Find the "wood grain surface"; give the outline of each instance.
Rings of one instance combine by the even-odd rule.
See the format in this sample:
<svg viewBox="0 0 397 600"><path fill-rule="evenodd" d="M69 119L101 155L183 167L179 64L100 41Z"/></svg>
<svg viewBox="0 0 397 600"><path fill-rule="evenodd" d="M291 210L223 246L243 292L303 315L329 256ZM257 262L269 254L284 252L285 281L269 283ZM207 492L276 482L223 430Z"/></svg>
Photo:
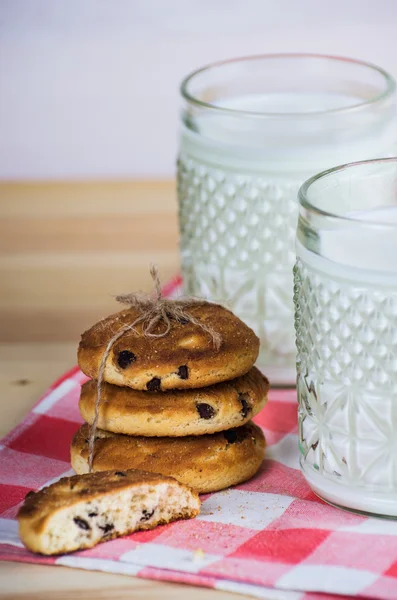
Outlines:
<svg viewBox="0 0 397 600"><path fill-rule="evenodd" d="M50 342L76 340L82 331L104 315L117 311L118 307L113 298L116 294L139 289L148 290L150 286L149 265L155 262L159 267L162 280L166 281L179 270L178 257L177 208L175 186L172 181L158 181L41 183L0 183L0 341L11 342L15 341Z"/></svg>
<svg viewBox="0 0 397 600"><path fill-rule="evenodd" d="M241 599L252 600L252 597L185 585L147 580L127 576L79 570L62 567L3 562L0 566L0 600L130 600L134 599L145 600L226 600Z"/></svg>

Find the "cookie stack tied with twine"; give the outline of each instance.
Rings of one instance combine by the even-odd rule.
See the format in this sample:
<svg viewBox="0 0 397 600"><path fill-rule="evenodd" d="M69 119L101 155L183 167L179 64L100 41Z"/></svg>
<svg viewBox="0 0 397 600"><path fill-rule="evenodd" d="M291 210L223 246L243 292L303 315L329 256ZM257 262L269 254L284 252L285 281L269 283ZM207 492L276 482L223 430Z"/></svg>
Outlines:
<svg viewBox="0 0 397 600"><path fill-rule="evenodd" d="M193 298L172 300L163 298L157 270L153 267L151 272L155 285L155 295L131 294L117 297L118 302L128 305L127 309L104 319L83 334L78 351L78 362L83 372L92 379L82 386L79 409L86 422L75 435L71 447L71 462L76 473L117 469L141 469L173 477L201 493L216 491L245 481L256 473L264 457L265 441L262 430L249 420L260 411L267 401L268 381L254 366L259 350L259 340L252 330L231 312L220 305Z"/></svg>

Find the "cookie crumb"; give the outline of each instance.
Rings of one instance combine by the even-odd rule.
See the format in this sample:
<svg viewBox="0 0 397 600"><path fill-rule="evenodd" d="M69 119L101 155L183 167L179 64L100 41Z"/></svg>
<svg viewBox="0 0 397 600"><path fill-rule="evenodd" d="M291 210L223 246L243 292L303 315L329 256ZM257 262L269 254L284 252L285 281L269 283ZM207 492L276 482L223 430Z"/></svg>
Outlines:
<svg viewBox="0 0 397 600"><path fill-rule="evenodd" d="M15 383L16 385L25 386L31 383L32 382L28 379L26 378L22 378L15 381Z"/></svg>
<svg viewBox="0 0 397 600"><path fill-rule="evenodd" d="M193 552L193 558L194 562L198 562L204 559L205 557L205 553L200 547Z"/></svg>

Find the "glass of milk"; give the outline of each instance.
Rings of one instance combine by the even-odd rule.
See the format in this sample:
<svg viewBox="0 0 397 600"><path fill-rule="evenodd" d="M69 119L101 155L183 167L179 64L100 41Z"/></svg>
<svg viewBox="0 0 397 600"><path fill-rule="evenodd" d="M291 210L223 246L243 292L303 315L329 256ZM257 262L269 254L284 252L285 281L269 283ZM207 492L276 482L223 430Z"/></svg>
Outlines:
<svg viewBox="0 0 397 600"><path fill-rule="evenodd" d="M380 68L361 62L340 58L311 55L270 55L233 60L215 64L194 72L183 81L181 88L183 100L178 167L178 183L182 268L186 293L219 301L232 309L254 329L262 340L259 364L273 384L294 383L296 378L292 291L292 269L295 258L294 243L298 211L297 194L300 184L309 176L333 165L352 161L396 154L394 80Z"/></svg>
<svg viewBox="0 0 397 600"><path fill-rule="evenodd" d="M360 512L397 518L397 157L354 163L332 169L311 178L300 189L296 264L294 270L294 290L299 410L299 440L301 469L314 492L330 503Z"/></svg>

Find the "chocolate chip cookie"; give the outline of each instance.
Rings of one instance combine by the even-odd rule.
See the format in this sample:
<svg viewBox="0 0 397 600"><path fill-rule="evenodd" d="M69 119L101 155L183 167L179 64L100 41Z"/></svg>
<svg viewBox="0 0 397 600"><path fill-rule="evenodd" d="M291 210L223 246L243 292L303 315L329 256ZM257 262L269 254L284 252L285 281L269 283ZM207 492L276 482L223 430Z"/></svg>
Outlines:
<svg viewBox="0 0 397 600"><path fill-rule="evenodd" d="M174 320L168 333L163 337L146 337L142 331L142 324L138 324L134 331L128 330L112 345L104 370L103 380L112 384L156 392L173 389L191 389L203 387L236 378L248 372L254 364L259 352L259 340L253 331L229 310L217 304L195 302L184 310L205 325L220 334L221 342L219 350L214 345L211 336L196 323ZM130 308L104 319L83 334L78 351L78 361L81 369L88 376L94 379L98 377L101 361L107 346L114 335L127 324L132 324L139 316L138 309ZM164 324L159 322L152 333L159 334L164 330Z"/></svg>
<svg viewBox="0 0 397 600"><path fill-rule="evenodd" d="M18 514L20 538L30 551L48 555L58 554L89 548L101 542L139 530L148 529L182 518L191 518L197 515L200 509L200 501L196 493L174 479L162 475L134 470L113 471L66 477L37 492L29 492Z"/></svg>
<svg viewBox="0 0 397 600"><path fill-rule="evenodd" d="M93 467L94 471L113 470L138 469L170 476L191 487L200 493L217 491L242 482L253 476L259 468L264 457L265 441L262 430L251 421L241 427L218 433L196 436L174 437L135 437L108 432L98 429L96 433ZM86 473L88 469L88 445L89 427L86 423L78 430L73 439L71 447L71 463L76 473Z"/></svg>
<svg viewBox="0 0 397 600"><path fill-rule="evenodd" d="M98 427L107 431L130 435L153 436L179 436L208 434L240 426L259 413L267 401L268 381L254 366L247 374L230 381L195 390L171 390L162 393L139 391L106 383L102 383L102 395L99 410ZM94 420L97 391L97 381L91 380L82 386L79 408L84 420L91 424Z"/></svg>
<svg viewBox="0 0 397 600"><path fill-rule="evenodd" d="M152 529L158 525L181 519L188 519L196 516L200 511L200 502L197 493L170 477L142 471L127 470L125 471L110 471L65 477L37 492L29 492L18 514L20 538L29 550L43 554L59 554L92 547L99 543L143 529Z"/></svg>

